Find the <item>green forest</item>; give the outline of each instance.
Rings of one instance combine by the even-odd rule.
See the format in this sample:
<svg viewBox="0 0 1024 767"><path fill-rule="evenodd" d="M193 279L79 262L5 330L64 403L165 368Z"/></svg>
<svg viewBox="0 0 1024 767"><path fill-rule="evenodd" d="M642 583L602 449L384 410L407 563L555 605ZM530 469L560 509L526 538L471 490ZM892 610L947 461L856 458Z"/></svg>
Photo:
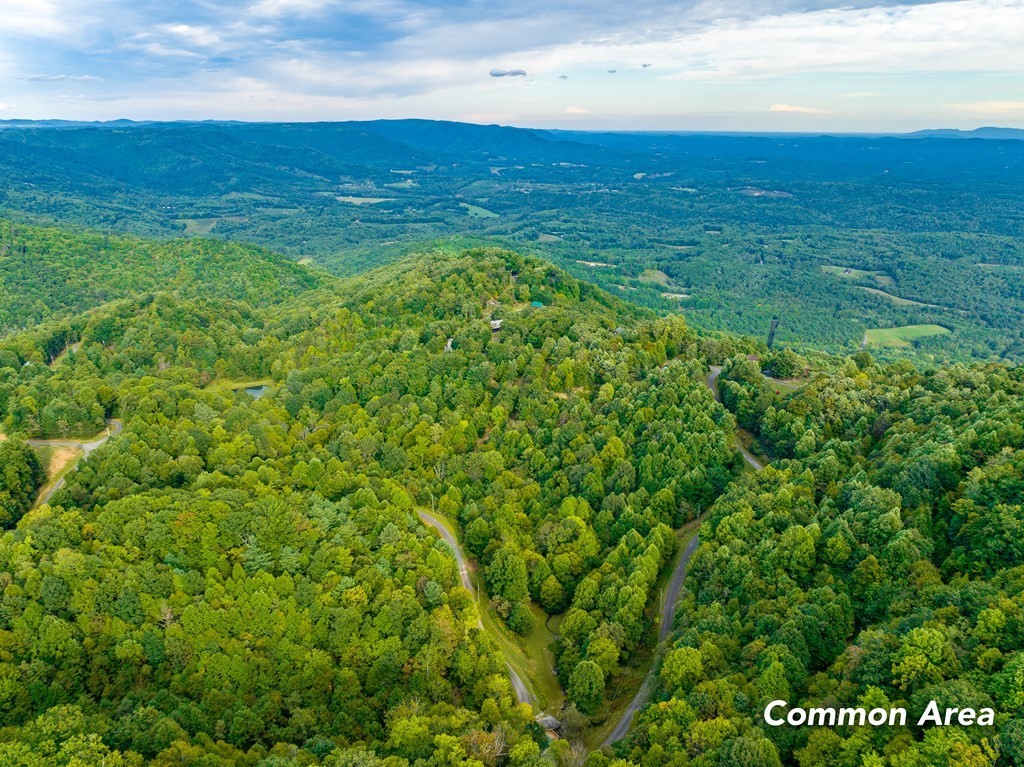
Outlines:
<svg viewBox="0 0 1024 767"><path fill-rule="evenodd" d="M0 214L23 223L61 224L96 231L167 238L188 236L259 245L342 277L356 275L440 244L493 245L538 256L633 303L664 313L681 313L692 328L766 338L773 319L778 317L777 339L802 350L849 354L865 347L880 359L912 358L926 364L1024 360L1020 315L1024 308L1024 226L1020 214L1024 160L1024 141L854 136L766 136L559 132L416 120L347 123L24 125L0 122ZM40 308L30 307L26 320L36 321Z"/></svg>
<svg viewBox="0 0 1024 767"><path fill-rule="evenodd" d="M0 764L43 766L360 767L713 767L938 767L1024 765L1023 374L1000 362L938 364L859 351L839 356L692 327L681 314L637 306L536 257L505 249L439 245L346 279L258 248L206 238L160 240L0 223L0 654ZM993 707L993 726L773 728L762 720L765 703L781 698L805 706ZM700 535L675 614L660 615L665 588L692 525ZM482 595L466 590L456 555L422 520L427 513L452 525ZM625 738L605 737L635 693L647 690ZM737 444L770 464L753 472ZM661 621L670 623L669 639L658 645Z"/></svg>

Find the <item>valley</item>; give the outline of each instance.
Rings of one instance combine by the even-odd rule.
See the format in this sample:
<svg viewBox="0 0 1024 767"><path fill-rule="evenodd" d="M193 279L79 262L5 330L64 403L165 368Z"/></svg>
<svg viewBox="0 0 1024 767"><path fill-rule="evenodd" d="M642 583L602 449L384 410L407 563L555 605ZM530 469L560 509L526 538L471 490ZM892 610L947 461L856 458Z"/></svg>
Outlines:
<svg viewBox="0 0 1024 767"><path fill-rule="evenodd" d="M1024 354L1019 322L1023 232L1016 211L1024 165L1024 142L944 138L756 136L558 132L410 120L360 123L168 126L0 127L0 211L28 222L48 221L151 237L201 236L258 244L343 276L360 273L440 241L528 250L643 307L684 314L695 327L765 338L773 317L779 317L778 339L809 351L855 352L870 328L941 324L952 332L873 347L881 354L941 361L1019 361ZM269 147L291 146L286 164L272 165L263 160ZM225 142L232 146L230 157L217 153ZM185 166L189 173L155 172Z"/></svg>
<svg viewBox="0 0 1024 767"><path fill-rule="evenodd" d="M948 140L869 140L901 169L884 180L865 175L868 139L585 135L385 122L354 133L347 126L203 125L187 148L167 149L174 127L70 129L65 144L87 154L103 147L124 162L50 192L41 159L62 142L42 128L0 138L34 152L0 157L0 188L13 215L0 221L0 704L0 762L35 767L208 765L212 767L845 767L1013 766L1024 761L1018 701L1022 651L1021 549L1024 376L1018 366L1019 239L1011 198L987 147L967 142L943 168L927 169ZM797 708L945 706L998 712L985 726L769 727L760 714L775 699ZM984 211L948 210L951 168L994 195ZM251 160L285 130L305 137L291 163L271 166ZM139 156L154 152L190 168L158 188ZM913 216L886 212L913 184L919 203ZM207 141L237 140L231 173ZM1018 150L1001 147L1003 171Z"/></svg>

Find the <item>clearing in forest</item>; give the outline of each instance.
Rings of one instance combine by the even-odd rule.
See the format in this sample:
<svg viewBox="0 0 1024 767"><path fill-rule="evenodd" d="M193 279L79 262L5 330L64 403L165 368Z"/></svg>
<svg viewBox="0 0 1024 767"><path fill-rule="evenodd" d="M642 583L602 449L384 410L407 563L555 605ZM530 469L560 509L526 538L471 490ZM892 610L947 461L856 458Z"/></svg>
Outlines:
<svg viewBox="0 0 1024 767"><path fill-rule="evenodd" d="M470 217L479 218L496 218L500 215L483 207L463 202L459 204L464 208L465 208Z"/></svg>
<svg viewBox="0 0 1024 767"><path fill-rule="evenodd" d="M641 274L639 278L641 282L651 283L660 285L667 286L669 282L669 277L664 271L653 269L646 269Z"/></svg>
<svg viewBox="0 0 1024 767"><path fill-rule="evenodd" d="M210 234L219 221L219 218L190 218L188 219L178 219L179 223L185 224L185 235L190 236Z"/></svg>
<svg viewBox="0 0 1024 767"><path fill-rule="evenodd" d="M348 196L336 196L336 201L357 205L370 205L391 201L395 198L362 197Z"/></svg>
<svg viewBox="0 0 1024 767"><path fill-rule="evenodd" d="M824 272L835 275L848 280L868 279L872 279L879 285L886 287L891 287L895 285L894 279L890 276L880 271L873 271L857 269L832 265L825 265L820 268Z"/></svg>
<svg viewBox="0 0 1024 767"><path fill-rule="evenodd" d="M912 345L914 341L926 337L952 333L949 329L940 325L927 324L923 325L912 325L889 328L878 328L866 330L865 339L868 346L884 346L907 347Z"/></svg>

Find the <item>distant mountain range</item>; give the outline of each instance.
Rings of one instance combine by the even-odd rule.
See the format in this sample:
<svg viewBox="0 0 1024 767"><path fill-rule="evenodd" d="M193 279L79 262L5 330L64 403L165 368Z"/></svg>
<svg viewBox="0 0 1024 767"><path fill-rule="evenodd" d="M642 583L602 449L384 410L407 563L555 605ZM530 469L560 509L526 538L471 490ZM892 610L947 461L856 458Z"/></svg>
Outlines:
<svg viewBox="0 0 1024 767"><path fill-rule="evenodd" d="M968 131L956 129L933 129L919 131L902 135L912 138L943 138L966 139L1003 139L1024 140L1024 129L1000 127L982 127Z"/></svg>
<svg viewBox="0 0 1024 767"><path fill-rule="evenodd" d="M411 144L424 143L433 147L438 134L448 135L457 126L476 140L480 137L477 129L482 128L493 131L514 130L522 134L533 133L547 139L602 133L598 131L575 131L509 128L495 125L485 126L455 122L410 119L406 120L344 121L333 124L356 128L363 126L372 127L375 133L382 135L399 134ZM99 128L119 129L158 125L183 127L189 126L246 125L241 121L222 120L137 121L128 119L105 121L76 121L56 119L37 120L14 119L0 121L0 130L49 128L54 129ZM840 134L850 136L875 136L921 138L1024 140L1024 128L998 127L987 126L971 130L940 128L901 133ZM701 131L615 131L612 135L650 134L663 135L721 135L753 137L771 135L803 135L796 133L785 133ZM420 139L409 141L410 134ZM322 125L328 123L312 123Z"/></svg>

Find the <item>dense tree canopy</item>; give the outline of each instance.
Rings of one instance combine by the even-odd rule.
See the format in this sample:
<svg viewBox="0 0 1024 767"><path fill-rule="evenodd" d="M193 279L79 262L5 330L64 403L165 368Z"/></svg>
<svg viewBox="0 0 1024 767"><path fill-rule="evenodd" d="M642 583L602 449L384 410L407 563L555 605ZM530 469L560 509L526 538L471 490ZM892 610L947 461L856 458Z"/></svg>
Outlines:
<svg viewBox="0 0 1024 767"><path fill-rule="evenodd" d="M301 763L348 764L364 748L394 764L535 764L547 740L515 698L500 653L477 624L472 596L460 587L454 560L417 520L415 509L432 507L457 523L484 573L493 607L513 631L530 631L530 604L593 615L600 625L568 639L558 662L573 701L587 712L602 704L605 678L641 640L654 582L674 547L669 527L679 525L720 493L738 464L730 446L733 420L702 384L699 341L680 319L657 319L535 260L500 251L428 254L345 285L324 277L254 302L244 291L225 299L219 255L199 254L212 288L193 292L152 290L142 277L118 301L97 305L75 329L74 344L56 360L46 350L60 319L0 340L0 401L6 430L41 437L86 437L112 416L123 419L123 432L83 461L51 499L1 539L0 705L9 715L0 742L7 758L34 751L55 725L40 758L69 764L91 752L130 763L202 759L218 764L249 764L278 755ZM250 379L270 386L258 400L235 387ZM584 586L619 600L621 607L583 597Z"/></svg>
<svg viewBox="0 0 1024 767"><path fill-rule="evenodd" d="M1021 425L1024 378L1019 369L954 367L920 372L908 364L879 366L863 353L790 396L776 396L747 358L735 358L727 367L721 390L777 460L763 472L745 475L711 508L692 567L688 601L681 607L677 640L661 665L661 701L648 708L622 752L637 764L706 764L735 758L742 742L747 764L848 765L964 765L1020 764L1020 666L1024 644L1021 577L1019 463L1024 437ZM773 728L760 715L767 702L779 699L807 707L905 707L913 713L907 727ZM917 728L917 719L930 699L945 707L995 708L995 727Z"/></svg>
<svg viewBox="0 0 1024 767"><path fill-rule="evenodd" d="M764 350L740 338L697 335L677 316L658 318L534 258L498 250L436 250L345 282L267 256L249 283L232 275L262 252L203 242L182 247L190 278L165 286L163 256L176 246L138 244L143 261L125 260L116 296L83 292L71 305L57 302L46 272L16 271L46 320L0 337L0 510L0 763L33 764L451 767L571 765L622 767L741 765L888 767L1024 764L1024 649L1021 526L1024 521L1024 373L1004 366L881 364L865 350L846 359ZM417 518L426 509L452 522L487 591L482 607L520 635L557 615L556 672L566 696L568 728L602 723L625 666L650 647L660 582L677 552L675 529L705 513L670 644L655 656L655 694L624 741L584 757L568 741L552 742L516 698L500 646L479 624L481 606L461 584L457 561ZM994 726L771 728L762 721L763 704L777 698L808 706L993 707ZM110 418L122 419L124 430L84 459L48 501L34 509L44 471L25 438L89 438ZM109 276L101 240L20 228L18 236L97 254L96 280ZM765 471L744 473L734 446L737 424L772 461ZM706 384L709 364L722 365L720 405ZM778 382L814 369L798 388Z"/></svg>

